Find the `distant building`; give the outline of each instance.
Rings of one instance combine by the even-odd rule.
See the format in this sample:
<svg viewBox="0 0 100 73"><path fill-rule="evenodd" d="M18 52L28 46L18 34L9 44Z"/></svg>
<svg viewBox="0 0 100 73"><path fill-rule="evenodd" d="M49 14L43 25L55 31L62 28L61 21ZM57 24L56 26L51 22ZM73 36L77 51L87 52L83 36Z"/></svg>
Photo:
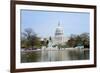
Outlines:
<svg viewBox="0 0 100 73"><path fill-rule="evenodd" d="M66 36L64 36L64 30L62 26L61 26L59 22L58 25L55 29L54 35L47 38L47 40L51 41L53 45L58 45L59 44L64 45L65 43L66 42L70 39Z"/></svg>
<svg viewBox="0 0 100 73"><path fill-rule="evenodd" d="M64 41L64 32L63 27L60 26L60 23L58 23L58 26L56 28L54 40L55 44L62 44Z"/></svg>

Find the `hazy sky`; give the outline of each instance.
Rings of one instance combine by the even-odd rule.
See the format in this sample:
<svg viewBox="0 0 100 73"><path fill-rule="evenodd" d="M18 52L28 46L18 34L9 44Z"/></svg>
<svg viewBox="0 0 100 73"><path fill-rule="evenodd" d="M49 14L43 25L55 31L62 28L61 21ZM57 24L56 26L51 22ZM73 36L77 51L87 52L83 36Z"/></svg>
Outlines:
<svg viewBox="0 0 100 73"><path fill-rule="evenodd" d="M37 35L43 37L54 36L55 30L58 24L59 21L61 23L59 24L63 27L64 31L64 35L67 36L69 36L71 34L80 34L86 32L90 33L89 32L89 28L90 24L89 26L90 22L89 20L90 14L88 13L83 13L67 12L63 12L57 11L59 12L49 11L42 11L26 10L21 10L21 32L25 31L23 30L27 28L32 28Z"/></svg>

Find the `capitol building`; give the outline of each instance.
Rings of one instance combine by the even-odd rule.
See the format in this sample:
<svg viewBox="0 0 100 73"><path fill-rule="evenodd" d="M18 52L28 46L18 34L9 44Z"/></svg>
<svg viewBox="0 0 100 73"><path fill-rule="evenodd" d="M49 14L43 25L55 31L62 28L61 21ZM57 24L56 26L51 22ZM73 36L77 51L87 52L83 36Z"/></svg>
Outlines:
<svg viewBox="0 0 100 73"><path fill-rule="evenodd" d="M56 27L54 32L54 36L51 36L46 39L50 41L48 42L52 42L52 45L58 45L59 44L63 45L70 39L66 36L64 36L64 29L60 24L59 22L57 26L58 27ZM51 38L51 39L50 40L50 38Z"/></svg>
<svg viewBox="0 0 100 73"><path fill-rule="evenodd" d="M68 41L68 37L64 36L64 31L63 27L60 26L60 23L58 23L58 27L57 25L55 32L55 35L53 39L53 43L56 44L63 44Z"/></svg>

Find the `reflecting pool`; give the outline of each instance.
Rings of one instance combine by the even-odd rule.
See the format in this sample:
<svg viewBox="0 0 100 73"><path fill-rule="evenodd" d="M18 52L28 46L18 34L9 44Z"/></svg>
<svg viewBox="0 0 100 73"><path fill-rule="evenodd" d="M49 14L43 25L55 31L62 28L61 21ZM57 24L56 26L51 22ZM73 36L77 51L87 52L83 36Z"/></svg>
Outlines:
<svg viewBox="0 0 100 73"><path fill-rule="evenodd" d="M61 61L76 60L85 60L89 59L89 49L62 49L60 50L33 50L21 51L21 61L22 63L31 62L46 62L57 61Z"/></svg>

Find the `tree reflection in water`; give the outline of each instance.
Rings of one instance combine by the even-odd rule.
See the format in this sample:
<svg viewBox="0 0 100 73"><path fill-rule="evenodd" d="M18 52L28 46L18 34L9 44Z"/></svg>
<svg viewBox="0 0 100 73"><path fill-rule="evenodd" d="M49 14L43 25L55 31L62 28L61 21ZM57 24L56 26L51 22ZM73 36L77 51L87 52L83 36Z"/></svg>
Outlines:
<svg viewBox="0 0 100 73"><path fill-rule="evenodd" d="M38 51L25 52L21 52L21 61L22 63L31 62L44 62L57 61L62 61L75 60L85 60L89 59L89 50L83 50L85 51L79 50L48 50L42 51L44 50L40 50Z"/></svg>

